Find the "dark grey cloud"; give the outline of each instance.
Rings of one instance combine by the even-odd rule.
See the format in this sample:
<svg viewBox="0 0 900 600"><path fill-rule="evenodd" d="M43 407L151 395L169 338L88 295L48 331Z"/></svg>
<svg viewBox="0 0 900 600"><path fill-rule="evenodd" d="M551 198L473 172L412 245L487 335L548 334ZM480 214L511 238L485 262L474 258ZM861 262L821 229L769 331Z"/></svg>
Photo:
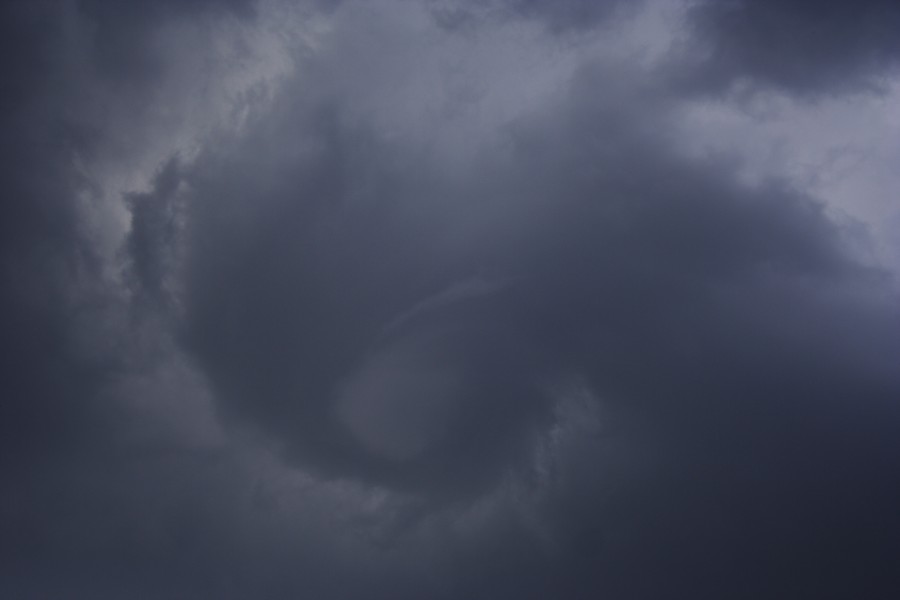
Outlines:
<svg viewBox="0 0 900 600"><path fill-rule="evenodd" d="M492 17L504 20L517 18L541 24L550 32L557 34L588 33L599 25L605 25L611 20L622 15L630 5L633 10L639 3L625 3L618 0L605 0L593 2L586 0L564 0L556 2L542 2L538 0L496 0L487 3L473 2L469 0L446 2L434 1L433 14L442 27L457 28L471 26L484 19Z"/></svg>
<svg viewBox="0 0 900 600"><path fill-rule="evenodd" d="M635 510L633 491L619 490L610 515L594 513L589 484L550 502L565 544L623 558L598 540L622 513L640 542L658 544L655 569L698 569L678 562L679 535L708 538L695 561L713 560L716 546L752 532L731 521L722 532L703 520L705 510L751 510L738 500L745 487L789 488L750 520L772 518L768 535L790 548L764 564L760 594L776 583L816 587L801 573L774 580L775 561L802 554L814 564L837 559L808 540L826 516L804 514L805 502L834 515L833 531L856 545L862 563L889 551L867 539L888 522L858 528L852 515L874 500L853 501L841 489L868 489L873 498L893 499L892 486L837 464L863 464L891 452L897 322L882 274L860 266L842 247L841 234L817 202L779 183L747 189L722 165L699 165L673 157L652 126L644 136L629 109L594 108L588 99L603 83L603 71L573 91L574 99L551 115L519 122L510 131L514 160L453 189L456 215L414 209L429 194L447 192L429 165L403 155L373 132L341 127L340 108L278 115L274 129L317 150L280 172L225 161L225 184L196 199L198 232L211 255L197 254L191 333L196 349L235 414L249 415L285 443L289 457L328 476L348 477L447 497L446 484L469 495L496 483L509 470L533 468L527 445L511 457L503 444L512 430L533 444L552 426L552 398L540 384L570 370L583 374L628 427L651 428L666 455L641 493L651 505ZM409 459L405 438L411 431L431 436L430 418L450 420L433 449ZM366 395L359 440L340 418L341 398ZM436 418L408 410L411 396L454 405L466 421L454 425L439 405ZM772 553L761 531L718 567L727 571L753 553ZM461 238L458 228L468 233L465 249L443 257L444 240ZM406 167L416 181L407 189L383 162ZM268 156L269 136L234 156ZM676 530L669 539L641 522L648 518ZM864 397L862 413L843 403L860 393ZM875 561L870 568L880 582L890 572ZM723 592L729 579L708 584ZM780 532L789 520L794 533Z"/></svg>
<svg viewBox="0 0 900 600"><path fill-rule="evenodd" d="M174 20L195 18L210 12L241 18L254 18L256 0L190 0L181 2L170 0L155 2L144 0L126 3L112 2L108 0L85 0L76 4L80 17L85 20L92 34L92 58L100 73L114 81L124 81L132 85L135 81L152 85L152 80L165 68L153 46L151 38L153 31L161 25Z"/></svg>
<svg viewBox="0 0 900 600"><path fill-rule="evenodd" d="M75 356L70 334L77 312L101 311L112 298L101 286L102 259L80 212L81 198L98 196L97 185L80 165L108 144L108 123L95 114L93 89L105 86L102 70L93 70L94 61L80 62L85 54L121 55L150 50L133 50L158 23L143 20L144 11L164 10L155 3L133 3L128 10L116 3L9 2L3 8L4 87L2 116L5 138L2 151L3 200L0 219L4 333L4 387L13 398L3 406L10 414L3 419L4 441L14 447L3 455L9 459L19 455L18 443L31 448L48 448L64 437L62 429L76 431L89 384L100 370L109 368L105 358ZM118 11L115 26L129 19L135 31L114 50L103 50L109 33L102 27L94 27L92 19L104 11ZM153 84L154 76L132 63L120 83L125 90L112 101L127 102L133 98L133 89ZM189 3L173 3L171 19L190 9Z"/></svg>
<svg viewBox="0 0 900 600"><path fill-rule="evenodd" d="M894 2L878 0L858 2L811 2L804 0L782 2L701 2L691 10L690 21L700 34L700 45L706 43L707 61L702 71L705 84L726 85L742 80L802 93L881 87L885 73L895 71L900 49L895 32L900 24L900 10Z"/></svg>
<svg viewBox="0 0 900 600"><path fill-rule="evenodd" d="M2 149L3 371L0 594L15 597L428 598L889 597L897 586L899 468L900 324L893 267L867 263L823 199L786 178L747 182L735 160L691 155L679 119L695 99L658 70L686 71L569 47L545 65L532 57L560 51L558 34L577 30L599 39L619 9L611 5L511 3L488 19L466 6L478 27L454 27L431 9L400 3L381 9L353 2L304 9L303 19L328 19L271 94L261 85L236 98L237 126L202 129L201 144L156 151L146 188L121 189L83 165L117 153L125 137L135 154L154 145L159 98L198 93L189 85L161 95L181 50L160 50L157 32L184 21L265 28L276 3L8 4L10 90L0 115L10 134ZM855 84L872 73L864 62L815 62L785 76L744 58L725 39L731 14L709 5L694 9L703 43L715 40L722 81L748 77L796 91ZM110 253L112 215L91 227L87 217L119 207L131 218ZM829 28L851 31L851 9L822 8ZM546 22L541 32L522 33L520 16ZM98 118L93 99L112 105L117 119ZM803 4L779 9L806 23ZM232 106L201 94L213 112Z"/></svg>
<svg viewBox="0 0 900 600"><path fill-rule="evenodd" d="M114 597L133 593L126 569L116 562L123 522L135 523L144 516L140 498L120 498L142 469L138 464L112 465L110 456L123 452L100 394L109 379L119 376L132 359L129 338L137 333L112 327L121 308L114 290L105 289L101 252L83 215L84 200L97 198L97 184L80 166L80 161L101 151L110 135L96 119L90 101L105 84L82 58L103 43L81 26L89 20L86 10L103 9L103 3L7 2L0 10L3 82L1 119L4 135L0 150L0 315L0 397L0 539L0 595L12 597ZM155 79L133 67L118 80L123 89L131 89L130 76L148 86ZM139 37L155 23L134 23L133 32Z"/></svg>
<svg viewBox="0 0 900 600"><path fill-rule="evenodd" d="M73 145L81 143L82 134L77 125L63 120L55 109L53 96L64 91L61 49L54 42L62 27L52 11L38 4L12 3L4 7L3 26L4 86L2 120L5 136L2 152L3 201L0 214L0 248L2 252L2 296L0 310L3 320L2 381L8 401L3 403L2 438L4 463L12 470L19 461L28 464L35 453L59 451L59 444L80 436L81 417L80 396L91 376L77 363L77 358L67 354L65 344L68 292L75 271L92 269L91 249L79 239L72 197L88 185L67 162ZM62 398L71 392L77 399L68 403Z"/></svg>

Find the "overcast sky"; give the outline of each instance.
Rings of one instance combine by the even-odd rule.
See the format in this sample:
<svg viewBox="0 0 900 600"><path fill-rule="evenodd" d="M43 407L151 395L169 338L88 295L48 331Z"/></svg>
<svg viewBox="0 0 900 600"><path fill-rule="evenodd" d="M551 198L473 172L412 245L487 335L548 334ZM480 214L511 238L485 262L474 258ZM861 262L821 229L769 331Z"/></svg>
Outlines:
<svg viewBox="0 0 900 600"><path fill-rule="evenodd" d="M896 0L296 0L8 0L0 11L0 597L14 599L504 600L509 599L886 599L900 597L900 8Z"/></svg>

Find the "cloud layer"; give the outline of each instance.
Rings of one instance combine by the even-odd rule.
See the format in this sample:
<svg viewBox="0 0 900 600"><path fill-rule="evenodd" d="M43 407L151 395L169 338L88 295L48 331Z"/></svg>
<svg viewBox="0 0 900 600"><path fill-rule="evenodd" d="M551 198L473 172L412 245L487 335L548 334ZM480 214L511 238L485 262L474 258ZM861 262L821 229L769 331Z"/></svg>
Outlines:
<svg viewBox="0 0 900 600"><path fill-rule="evenodd" d="M0 151L3 353L0 425L0 594L15 597L425 598L892 597L898 548L900 349L896 248L890 135L900 124L893 105L897 48L888 32L897 12L889 3L713 2L360 2L138 2L74 1L9 3L1 10L7 86L0 115L7 135ZM883 100L847 144L834 114L854 117ZM869 173L883 173L877 186L862 186Z"/></svg>

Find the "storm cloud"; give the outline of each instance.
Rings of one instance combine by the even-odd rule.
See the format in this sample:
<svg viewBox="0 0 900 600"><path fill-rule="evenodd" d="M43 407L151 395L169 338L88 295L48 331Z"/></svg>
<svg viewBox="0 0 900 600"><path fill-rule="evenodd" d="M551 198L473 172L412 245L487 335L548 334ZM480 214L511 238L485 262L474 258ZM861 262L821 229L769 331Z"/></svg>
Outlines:
<svg viewBox="0 0 900 600"><path fill-rule="evenodd" d="M900 545L900 335L897 147L896 11L890 3L405 1L290 2L275 0L130 2L72 0L8 3L2 8L5 140L0 148L3 354L0 420L0 595L21 598L875 598L895 596Z"/></svg>
<svg viewBox="0 0 900 600"><path fill-rule="evenodd" d="M799 0L783 2L702 2L693 7L692 22L708 45L708 75L712 81L728 84L747 79L758 84L777 86L803 93L815 93L837 89L844 92L862 86L878 89L883 83L886 72L895 72L900 48L894 33L900 19L900 9L890 1L836 2L812 2Z"/></svg>

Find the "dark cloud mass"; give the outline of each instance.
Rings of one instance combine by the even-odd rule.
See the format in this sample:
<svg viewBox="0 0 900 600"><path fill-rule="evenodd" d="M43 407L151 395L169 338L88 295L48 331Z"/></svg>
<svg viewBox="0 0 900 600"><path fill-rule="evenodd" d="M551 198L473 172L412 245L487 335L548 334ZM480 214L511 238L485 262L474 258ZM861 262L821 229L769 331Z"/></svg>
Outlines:
<svg viewBox="0 0 900 600"><path fill-rule="evenodd" d="M818 92L832 88L879 87L885 69L895 70L900 53L900 43L895 33L900 25L900 7L889 0L869 0L860 2L791 0L783 1L739 1L730 2L700 2L693 9L693 21L702 38L708 41L709 64L707 74L709 81L718 84L744 79L768 85L784 87L801 93Z"/></svg>
<svg viewBox="0 0 900 600"><path fill-rule="evenodd" d="M876 94L895 98L896 10L891 2L452 2L111 1L7 2L0 11L3 68L0 223L2 351L0 370L0 596L14 598L894 598L900 591L900 316L891 239L879 238L879 224L896 217L896 203L870 201L833 175L840 157L814 164L817 136L799 117L745 156L731 114L768 133L777 106L789 106L823 131L838 125L815 112L826 103L845 107ZM888 100L871 122L895 130L900 121ZM888 160L875 137L860 164ZM760 93L755 104L733 94L737 85ZM821 177L797 178L798 162Z"/></svg>
<svg viewBox="0 0 900 600"><path fill-rule="evenodd" d="M639 2L627 3L617 0L606 0L595 2L588 0L569 0L561 2L542 2L538 0L494 0L490 2L476 2L469 0L443 2L433 1L433 14L441 26L456 27L472 24L479 16L491 15L504 19L521 19L538 22L550 32L557 34L569 34L589 31L593 28L605 24L624 11L628 4L638 6Z"/></svg>

